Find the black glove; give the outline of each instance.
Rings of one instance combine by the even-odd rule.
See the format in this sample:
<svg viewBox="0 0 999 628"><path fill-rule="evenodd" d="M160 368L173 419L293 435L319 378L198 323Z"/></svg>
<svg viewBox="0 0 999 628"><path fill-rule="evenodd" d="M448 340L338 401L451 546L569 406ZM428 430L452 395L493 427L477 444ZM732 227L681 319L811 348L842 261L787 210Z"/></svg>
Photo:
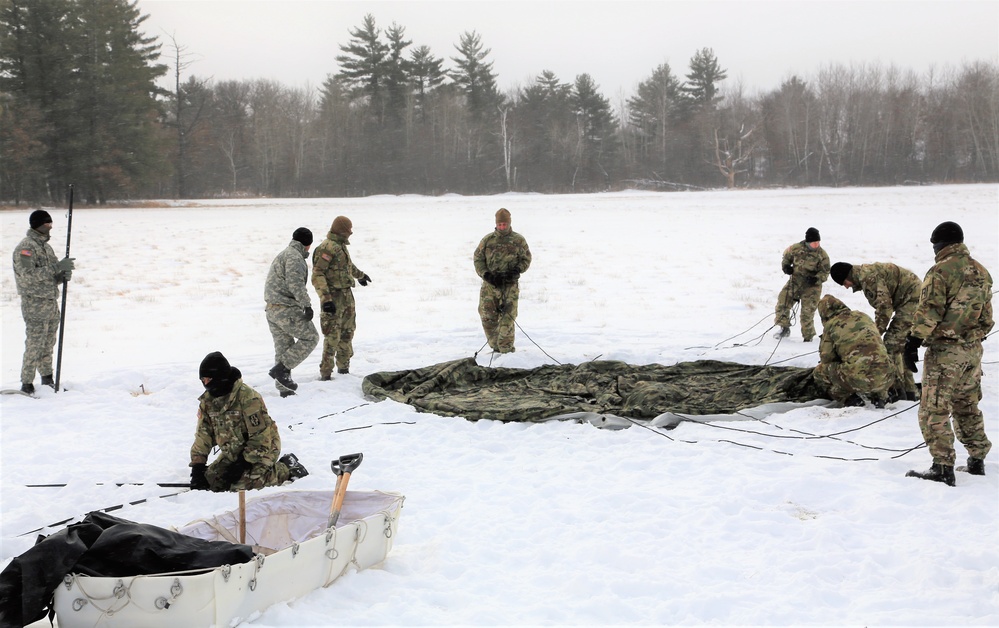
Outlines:
<svg viewBox="0 0 999 628"><path fill-rule="evenodd" d="M336 312L335 303L332 301L327 301L322 304L321 308L324 313L333 314Z"/></svg>
<svg viewBox="0 0 999 628"><path fill-rule="evenodd" d="M500 281L498 275L488 271L486 271L483 276L483 279L488 283L494 286L494 287L498 287Z"/></svg>
<svg viewBox="0 0 999 628"><path fill-rule="evenodd" d="M223 491L229 490L232 485L239 481L245 472L251 468L250 464L240 457L240 458L232 463L226 470L224 474L220 479L221 489Z"/></svg>
<svg viewBox="0 0 999 628"><path fill-rule="evenodd" d="M782 271L787 275L792 275L793 273L793 266L791 265L783 265L782 267Z"/></svg>
<svg viewBox="0 0 999 628"><path fill-rule="evenodd" d="M359 277L358 282L362 287L367 285L368 283L372 281L370 277L366 274L365 274L360 278Z"/></svg>
<svg viewBox="0 0 999 628"><path fill-rule="evenodd" d="M521 273L518 271L514 270L510 271L506 274L506 281L511 284L518 281Z"/></svg>
<svg viewBox="0 0 999 628"><path fill-rule="evenodd" d="M909 335L906 338L905 346L903 352L903 363L908 370L914 373L918 372L918 368L916 364L919 360L918 354L918 350L922 343L922 339Z"/></svg>
<svg viewBox="0 0 999 628"><path fill-rule="evenodd" d="M806 281L809 285L813 286L818 284L819 282L818 278L815 276L807 276Z"/></svg>
<svg viewBox="0 0 999 628"><path fill-rule="evenodd" d="M210 486L205 474L207 466L205 463L196 463L191 465L191 469L190 490L209 490Z"/></svg>
<svg viewBox="0 0 999 628"><path fill-rule="evenodd" d="M311 321L314 317L314 312L311 306L306 306L304 309L304 315L306 320Z"/></svg>

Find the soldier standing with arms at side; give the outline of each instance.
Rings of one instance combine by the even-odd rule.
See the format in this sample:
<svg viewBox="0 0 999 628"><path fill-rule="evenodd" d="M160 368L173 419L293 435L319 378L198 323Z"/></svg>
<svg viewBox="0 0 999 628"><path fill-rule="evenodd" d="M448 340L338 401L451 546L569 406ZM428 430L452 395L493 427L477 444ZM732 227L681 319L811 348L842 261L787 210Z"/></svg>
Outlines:
<svg viewBox="0 0 999 628"><path fill-rule="evenodd" d="M779 339L790 336L790 312L796 301L801 303L799 317L804 342L809 342L815 337L814 317L818 302L821 296L821 284L828 278L830 269L830 260L827 254L821 247L819 230L812 227L806 230L804 241L793 244L784 251L782 259L782 271L790 277L779 295L775 311L775 325L781 328L774 337Z"/></svg>
<svg viewBox="0 0 999 628"><path fill-rule="evenodd" d="M274 486L309 475L293 453L280 457L281 441L277 426L271 418L260 394L242 381L241 371L230 364L221 352L212 352L203 359L199 369L199 377L205 389L199 400L195 440L190 452L191 490L234 491ZM208 466L208 456L216 445L220 451L215 460Z"/></svg>
<svg viewBox="0 0 999 628"><path fill-rule="evenodd" d="M308 228L300 227L294 231L291 242L272 262L265 282L264 295L266 306L266 316L275 348L275 364L269 371L282 397L292 395L298 386L291 377L291 370L303 362L311 353L319 342L319 334L312 320L314 315L307 289L309 271L307 261L309 249L313 241L313 234Z"/></svg>
<svg viewBox="0 0 999 628"><path fill-rule="evenodd" d="M834 296L826 294L820 301L817 307L823 326L819 349L820 363L814 370L814 379L829 388L832 399L846 406L861 406L865 403L859 394L867 394L876 408L884 408L887 389L892 381L890 360L874 321L865 313L852 310Z"/></svg>
<svg viewBox="0 0 999 628"><path fill-rule="evenodd" d="M33 382L36 372L41 375L41 384L54 387L52 354L57 339L59 323L59 284L70 280L75 267L74 258L57 259L56 254L48 243L52 226L52 217L45 210L35 210L29 217L29 231L13 252L12 259L17 291L21 298L21 310L26 330L25 349L22 362L21 377L21 392L32 395L35 391Z"/></svg>
<svg viewBox="0 0 999 628"><path fill-rule="evenodd" d="M956 484L954 472L956 453L953 445L955 436L966 448L969 456L965 470L971 475L985 475L984 460L992 447L984 428L984 418L978 404L982 397L981 382L982 341L995 326L991 300L993 283L990 273L970 255L961 226L949 221L936 226L930 238L935 254L935 262L924 278L919 301L904 351L905 365L913 372L917 371L918 347L926 345L920 407L918 414L919 426L932 458L932 467L924 472L909 470L907 476L941 482L951 486Z"/></svg>
<svg viewBox="0 0 999 628"><path fill-rule="evenodd" d="M902 355L905 343L919 299L921 282L915 273L891 263L878 263L854 265L844 262L838 262L831 267L830 275L835 282L855 292L862 290L868 302L875 310L875 321L878 330L883 336L885 347L893 364L894 383L889 395L889 401L904 399L914 401L918 399L917 390L912 374L903 364Z"/></svg>
<svg viewBox="0 0 999 628"><path fill-rule="evenodd" d="M473 254L474 269L482 279L478 311L489 346L497 353L515 352L515 323L518 313L519 291L519 277L531 264L532 256L525 238L512 230L510 212L504 207L496 212L495 219L496 225L494 231L483 237Z"/></svg>
<svg viewBox="0 0 999 628"><path fill-rule="evenodd" d="M354 265L347 250L352 229L352 223L346 216L338 216L333 222L326 238L314 251L311 281L317 293L321 308L320 324L324 340L323 353L320 365L320 380L327 381L332 378L332 371L335 365L339 374L347 374L353 353L352 340L356 327L355 301L351 290L356 279L361 286L365 286L373 280Z"/></svg>

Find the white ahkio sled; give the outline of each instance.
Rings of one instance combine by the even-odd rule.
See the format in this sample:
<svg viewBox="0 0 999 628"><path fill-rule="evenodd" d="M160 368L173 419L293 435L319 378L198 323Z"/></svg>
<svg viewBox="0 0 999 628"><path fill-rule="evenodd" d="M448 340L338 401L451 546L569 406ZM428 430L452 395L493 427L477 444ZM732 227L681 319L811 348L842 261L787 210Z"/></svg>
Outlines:
<svg viewBox="0 0 999 628"><path fill-rule="evenodd" d="M392 546L405 496L397 493L374 491L345 491L350 472L360 463L361 454L353 454L332 462L338 485L334 491L287 490L243 501L241 492L240 510L223 512L210 518L195 520L176 531L202 540L240 542L253 546L254 556L249 562L187 572L150 574L127 577L94 577L69 573L54 594L54 607L59 628L106 626L137 627L165 627L232 626L251 619L275 603L297 599L320 587L327 587L350 569L361 570L384 562Z"/></svg>

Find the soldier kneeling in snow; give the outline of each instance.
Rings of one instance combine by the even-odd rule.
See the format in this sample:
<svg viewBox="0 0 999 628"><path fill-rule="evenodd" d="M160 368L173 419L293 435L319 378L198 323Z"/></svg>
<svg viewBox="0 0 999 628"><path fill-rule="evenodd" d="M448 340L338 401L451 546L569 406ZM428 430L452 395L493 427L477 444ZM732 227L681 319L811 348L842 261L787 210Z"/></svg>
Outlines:
<svg viewBox="0 0 999 628"><path fill-rule="evenodd" d="M219 351L207 355L201 363L199 375L206 390L199 398L198 421L194 444L191 449L191 489L220 492L262 488L305 477L308 473L293 454L287 454L279 459L281 443L277 427L269 415L261 395L242 381L240 370L232 366ZM214 446L219 446L219 456L208 466L208 456Z"/></svg>
<svg viewBox="0 0 999 628"><path fill-rule="evenodd" d="M874 321L865 313L852 310L838 299L827 294L818 303L818 310L823 327L819 350L820 364L814 369L814 377L817 382L828 387L832 399L848 406L863 406L865 401L858 395L868 394L875 406L880 408L884 407L887 391L892 379L892 365L885 347Z"/></svg>

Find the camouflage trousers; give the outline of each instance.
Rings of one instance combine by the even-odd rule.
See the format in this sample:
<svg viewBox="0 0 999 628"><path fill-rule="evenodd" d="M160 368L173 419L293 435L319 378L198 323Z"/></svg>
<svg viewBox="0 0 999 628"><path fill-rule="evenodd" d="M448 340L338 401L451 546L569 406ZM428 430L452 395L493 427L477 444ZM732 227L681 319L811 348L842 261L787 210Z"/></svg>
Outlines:
<svg viewBox="0 0 999 628"><path fill-rule="evenodd" d="M290 471L284 463L279 461L269 465L261 463L253 465L240 476L234 479L232 466L234 462L231 458L219 457L206 468L205 476L209 484L210 491L221 492L259 489L268 486L276 486L282 484L289 479Z"/></svg>
<svg viewBox="0 0 999 628"><path fill-rule="evenodd" d="M56 299L42 299L27 297L21 297L21 308L26 330L25 349L22 362L21 383L32 383L36 373L43 376L53 375L53 352L57 339L59 323L59 311Z"/></svg>
<svg viewBox="0 0 999 628"><path fill-rule="evenodd" d="M917 304L915 301L904 305L895 311L883 338L886 349L892 362L893 380L892 388L896 390L914 393L917 389L912 372L905 368L903 360L903 353L906 337L910 328Z"/></svg>
<svg viewBox="0 0 999 628"><path fill-rule="evenodd" d="M991 449L991 443L985 434L983 414L977 405L982 398L981 380L982 374L981 363L983 351L981 342L957 344L937 344L927 347L924 357L924 372L922 380L922 392L918 417L919 426L934 463L949 466L955 465L956 456L954 445L955 436L964 445L970 457L984 459Z"/></svg>
<svg viewBox="0 0 999 628"><path fill-rule="evenodd" d="M275 361L280 363L289 369L293 369L302 363L311 353L319 343L319 333L312 321L305 318L303 311L296 307L268 305L266 309L266 317L273 341L275 350Z"/></svg>
<svg viewBox="0 0 999 628"><path fill-rule="evenodd" d="M857 364L831 363L821 363L815 368L813 375L816 382L828 388L831 398L836 401L842 402L854 393L863 394L875 394L884 395L887 391L892 380L892 371L889 363L879 360Z"/></svg>
<svg viewBox="0 0 999 628"><path fill-rule="evenodd" d="M804 280L792 276L787 282L779 294L777 304L775 308L775 325L782 327L790 327L790 312L795 303L800 302L801 306L798 317L800 322L803 339L810 340L815 337L816 331L814 323L816 309L821 296L822 289L821 284L813 285L807 285Z"/></svg>
<svg viewBox="0 0 999 628"><path fill-rule="evenodd" d="M502 353L514 352L515 348L515 323L518 313L519 291L519 284L515 283L498 288L483 280L480 290L478 311L486 338L489 345L493 350Z"/></svg>
<svg viewBox="0 0 999 628"><path fill-rule="evenodd" d="M332 374L334 365L341 370L348 370L353 352L352 341L356 327L356 314L354 297L351 289L333 290L331 295L335 306L335 312L331 314L322 311L320 318L321 331L324 337L323 352L320 364L320 374L324 377Z"/></svg>

